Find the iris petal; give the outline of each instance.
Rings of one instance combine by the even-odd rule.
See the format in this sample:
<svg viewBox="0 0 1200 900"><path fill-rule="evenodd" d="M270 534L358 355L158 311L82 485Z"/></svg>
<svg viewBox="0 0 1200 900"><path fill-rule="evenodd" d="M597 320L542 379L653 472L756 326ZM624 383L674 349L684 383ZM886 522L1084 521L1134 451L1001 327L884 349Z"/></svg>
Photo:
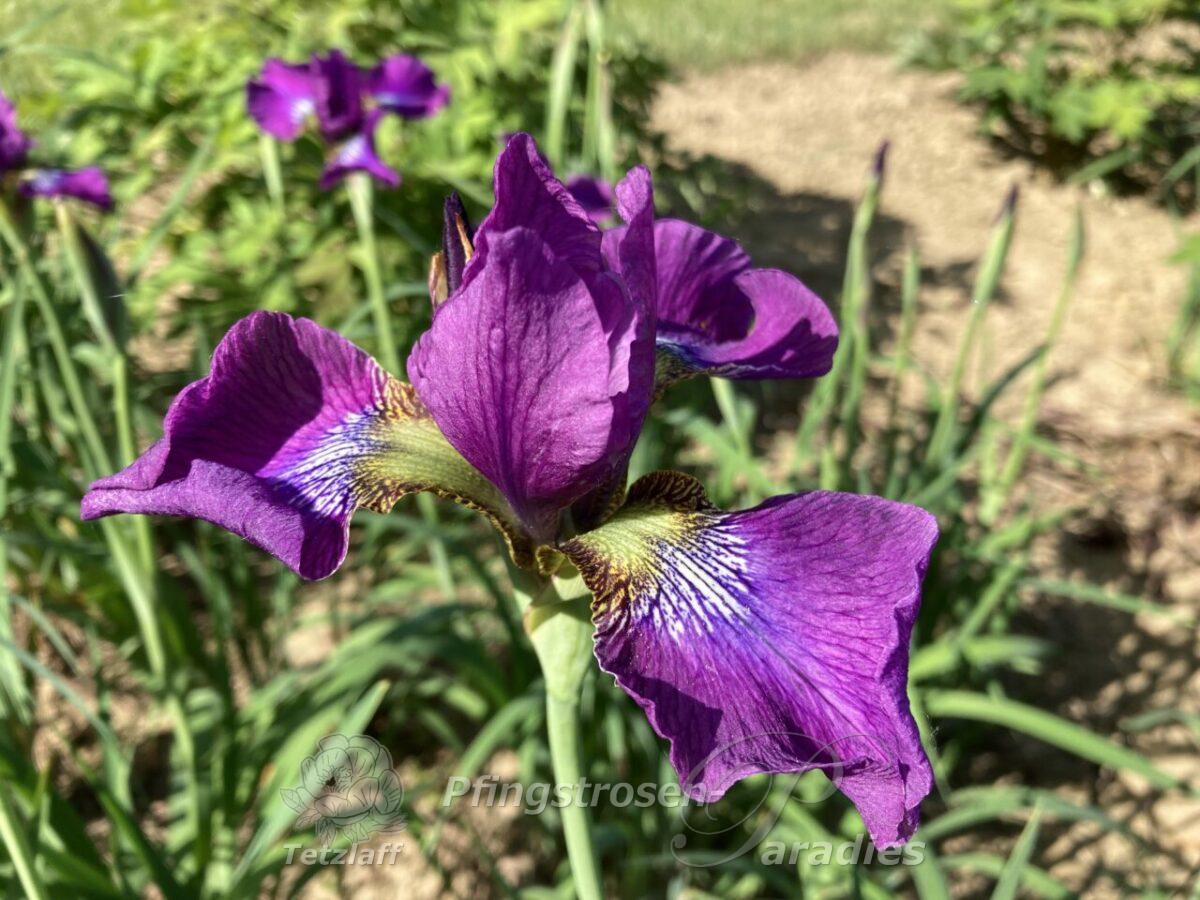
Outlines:
<svg viewBox="0 0 1200 900"><path fill-rule="evenodd" d="M735 781L752 774L825 770L858 807L876 844L888 847L911 837L933 778L907 703L907 649L920 598L920 586L938 530L932 516L915 507L871 497L822 492L776 497L749 511L726 513L712 508L697 481L680 473L654 473L636 482L624 507L606 523L563 547L595 594L596 653L601 665L645 709L656 732L670 741L670 758L688 795L706 801L718 800Z"/></svg>
<svg viewBox="0 0 1200 900"><path fill-rule="evenodd" d="M620 381L619 361L611 355L604 321L627 302L619 283L600 279L591 287L532 230L516 228L490 236L488 266L467 268L477 276L439 308L431 328L420 338L408 362L409 377L449 441L501 490L535 540L548 543L555 535L558 513L596 484L607 470L610 436L615 426L612 383Z"/></svg>
<svg viewBox="0 0 1200 900"><path fill-rule="evenodd" d="M615 252L629 271L625 278L606 268L601 251L601 233L552 174L527 134L512 137L496 164L496 203L475 234L474 249L458 289L437 307L432 326L414 347L408 366L412 382L451 443L501 489L535 541L552 542L562 510L622 472L649 405L653 382L653 202L649 174L643 168L631 171L618 191L622 212L631 222L627 238Z"/></svg>
<svg viewBox="0 0 1200 900"><path fill-rule="evenodd" d="M313 73L316 87L315 109L322 133L326 140L333 141L342 139L361 130L364 119L364 109L363 98L366 76L362 69L338 50L333 50L323 56L313 55L310 68Z"/></svg>
<svg viewBox="0 0 1200 900"><path fill-rule="evenodd" d="M32 140L18 127L16 108L4 93L0 91L0 173L19 168L24 164L29 151L33 145Z"/></svg>
<svg viewBox="0 0 1200 900"><path fill-rule="evenodd" d="M322 174L319 184L321 189L327 190L338 184L348 175L355 172L364 172L379 181L391 187L398 187L401 181L400 175L390 167L378 156L375 145L375 131L382 117L381 111L375 111L370 115L360 131L354 134L340 144L334 152Z"/></svg>
<svg viewBox="0 0 1200 900"><path fill-rule="evenodd" d="M436 83L433 71L419 59L411 55L398 54L386 58L371 70L367 79L367 90L382 108L408 119L418 119L432 116L449 102L450 94L448 85Z"/></svg>
<svg viewBox="0 0 1200 900"><path fill-rule="evenodd" d="M835 321L825 304L795 277L778 270L752 268L750 258L736 242L680 220L659 220L655 225L655 253L657 268L657 337L660 390L678 379L701 373L732 378L808 378L825 374L831 367L838 334ZM604 234L605 257L612 261L625 229L617 228Z"/></svg>
<svg viewBox="0 0 1200 900"><path fill-rule="evenodd" d="M282 140L291 141L299 135L307 118L314 113L317 96L317 81L308 64L289 64L277 59L270 59L264 65L259 77L247 83L247 106L250 114L264 131Z"/></svg>
<svg viewBox="0 0 1200 900"><path fill-rule="evenodd" d="M409 386L388 375L369 355L333 332L304 319L294 320L286 314L259 312L236 324L215 350L210 375L186 388L173 402L165 420L164 436L124 471L94 483L81 503L84 520L119 513L178 515L209 520L267 550L307 579L320 579L334 572L346 555L350 518L359 506L384 512L406 493L427 489L483 511L509 538L515 556L524 562L529 552L516 536L511 511L483 476L449 446Z"/></svg>
<svg viewBox="0 0 1200 900"><path fill-rule="evenodd" d="M39 170L28 180L21 183L20 190L23 195L52 198L61 197L69 197L89 203L105 211L111 210L114 205L107 178L100 168L92 166L76 170Z"/></svg>

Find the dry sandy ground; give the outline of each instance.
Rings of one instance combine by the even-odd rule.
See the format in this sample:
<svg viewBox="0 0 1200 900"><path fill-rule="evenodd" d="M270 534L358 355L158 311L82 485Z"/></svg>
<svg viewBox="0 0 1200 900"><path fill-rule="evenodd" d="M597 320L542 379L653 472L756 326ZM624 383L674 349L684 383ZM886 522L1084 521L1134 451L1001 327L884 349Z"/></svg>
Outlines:
<svg viewBox="0 0 1200 900"><path fill-rule="evenodd" d="M1195 575L1200 536L1194 513L1200 506L1200 414L1164 388L1164 342L1184 289L1185 273L1166 261L1178 243L1169 216L1145 200L1111 198L1060 185L1023 161L1007 158L976 134L976 116L952 100L953 78L898 70L885 58L833 54L804 67L765 65L686 78L663 91L652 123L673 150L715 158L749 187L753 213L722 229L743 241L759 263L791 269L832 300L840 281L849 221L873 153L882 138L893 142L877 233L878 328L885 333L893 317L902 249L911 241L920 249L925 278L915 355L933 375L947 374L966 316L973 267L1009 186L1021 186L1017 231L1001 295L990 311L979 369L992 375L1015 363L1042 340L1064 272L1072 209L1080 202L1087 220L1088 250L1071 315L1052 362L1058 376L1044 401L1043 427L1101 470L1098 481L1048 472L1033 476L1033 489L1054 501L1084 499L1093 512L1044 562L1055 575L1082 571L1091 577L1200 612L1200 584ZM1067 604L1048 621L1071 663L1066 687L1048 680L1046 703L1071 718L1112 734L1120 718L1158 706L1198 711L1197 637L1179 626ZM1067 796L1103 806L1173 852L1152 864L1182 886L1186 869L1200 865L1200 802L1179 797L1158 798L1142 784L1105 781L1091 769L1070 772L1053 784ZM1093 827L1050 832L1040 846L1037 862L1089 897L1122 894L1135 868L1124 843L1104 839ZM442 883L414 852L401 866L313 886L313 895L438 897ZM1200 776L1194 736L1169 726L1137 737L1133 743L1175 774ZM466 895L490 888L479 876L463 874L453 889ZM988 893L986 880L954 885L957 894ZM504 827L498 827L493 850L504 857Z"/></svg>
<svg viewBox="0 0 1200 900"><path fill-rule="evenodd" d="M877 236L877 330L889 330L903 247L917 245L925 278L914 352L921 365L939 377L949 372L967 316L971 275L1007 189L1020 187L1017 228L1000 296L991 308L976 377L999 374L1041 343L1062 281L1073 209L1080 204L1086 220L1087 250L1070 316L1051 361L1056 377L1044 401L1041 426L1099 470L1098 478L1070 478L1048 471L1030 475L1031 489L1053 502L1083 503L1091 512L1043 561L1051 575L1080 574L1200 613L1200 411L1166 389L1164 346L1184 291L1186 272L1167 261L1178 245L1176 226L1164 211L1142 198L1117 198L1062 184L978 136L976 114L953 101L954 77L898 70L889 59L836 53L801 67L771 64L689 77L663 91L653 119L674 151L717 158L749 184L757 212L729 228L760 262L794 270L825 296L835 300L853 205L863 190L866 167L881 139L892 141ZM1190 627L1088 609L1064 612L1057 623L1074 685L1050 689L1048 699L1060 712L1099 730L1115 732L1119 718L1162 706L1200 712L1200 643ZM1200 865L1200 802L1178 796L1150 803L1144 787L1095 781L1074 787L1172 849L1180 886ZM1121 890L1131 862L1119 845L1075 829L1045 845L1039 862L1089 894ZM1174 774L1200 777L1196 736L1179 726L1140 736L1133 743Z"/></svg>

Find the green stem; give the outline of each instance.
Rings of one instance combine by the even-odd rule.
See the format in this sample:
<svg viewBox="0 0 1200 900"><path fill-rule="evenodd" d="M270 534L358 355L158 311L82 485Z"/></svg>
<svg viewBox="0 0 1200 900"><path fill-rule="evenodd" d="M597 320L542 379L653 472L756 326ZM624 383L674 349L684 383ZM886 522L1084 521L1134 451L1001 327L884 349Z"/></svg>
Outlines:
<svg viewBox="0 0 1200 900"><path fill-rule="evenodd" d="M513 570L514 592L523 611L525 624L542 669L545 683L548 738L555 786L570 786L572 801L561 808L562 826L576 892L580 900L602 900L602 881L588 807L573 788L582 783L584 773L580 747L580 696L584 678L592 665L593 630L589 605L590 595L579 577L569 565L565 571L550 580L540 579L521 571Z"/></svg>
<svg viewBox="0 0 1200 900"><path fill-rule="evenodd" d="M263 173L269 196L278 211L283 212L285 207L284 189L279 155L278 144L273 136L263 133L260 137L259 147Z"/></svg>
<svg viewBox="0 0 1200 900"><path fill-rule="evenodd" d="M370 176L363 173L354 173L348 180L348 192L361 246L361 263L373 316L376 333L376 343L380 359L386 369L393 374L400 372L400 363L396 344L391 325L391 318L384 291L376 244L372 206L373 191Z"/></svg>
<svg viewBox="0 0 1200 900"><path fill-rule="evenodd" d="M570 700L548 693L546 699L547 730L554 777L556 785L578 785L583 779L579 745L579 695ZM574 882L580 900L601 900L603 895L599 867L594 847L589 811L584 802L570 802L561 808L562 825Z"/></svg>
<svg viewBox="0 0 1200 900"><path fill-rule="evenodd" d="M391 328L391 317L384 290L375 237L372 203L373 190L369 175L357 173L349 177L348 188L351 204L361 243L361 261L376 329L380 358L385 368L394 375L401 371L397 347ZM441 589L446 597L453 597L456 593L448 552L442 539L435 534L428 541L428 549ZM427 525L436 530L440 524L434 499L426 494L419 494L417 499L418 509Z"/></svg>

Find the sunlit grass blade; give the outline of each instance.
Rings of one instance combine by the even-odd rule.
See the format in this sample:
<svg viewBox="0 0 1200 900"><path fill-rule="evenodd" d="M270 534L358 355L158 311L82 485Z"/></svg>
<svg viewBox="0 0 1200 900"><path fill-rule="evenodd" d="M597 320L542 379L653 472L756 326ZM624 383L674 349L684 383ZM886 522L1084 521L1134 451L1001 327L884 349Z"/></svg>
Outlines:
<svg viewBox="0 0 1200 900"><path fill-rule="evenodd" d="M938 857L931 847L927 846L923 848L923 857L921 862L908 868L913 884L921 900L950 900L951 894Z"/></svg>
<svg viewBox="0 0 1200 900"><path fill-rule="evenodd" d="M310 718L299 731L292 734L286 744L275 757L275 775L263 789L266 795L260 823L233 872L232 881L235 886L231 896L251 896L243 891L243 885L257 883L253 873L260 864L271 865L264 857L272 852L272 846L296 817L296 812L283 803L278 791L296 777L301 759L308 755L326 733L360 734L385 698L390 682L380 680L374 685L350 708L340 715L335 709Z"/></svg>
<svg viewBox="0 0 1200 900"><path fill-rule="evenodd" d="M972 307L966 330L962 338L950 377L943 392L942 400L928 444L925 463L934 469L942 464L950 450L961 404L961 393L968 363L980 335L987 309L998 288L1010 247L1014 227L1017 193L1014 186L1005 202L976 275L972 296Z"/></svg>
<svg viewBox="0 0 1200 900"><path fill-rule="evenodd" d="M1018 891L1022 883L1025 871L1032 857L1040 829L1041 809L1040 805L1035 807L1001 872L992 895L992 900L1016 900Z"/></svg>
<svg viewBox="0 0 1200 900"><path fill-rule="evenodd" d="M869 269L867 240L874 219L883 180L883 163L886 152L886 142L877 152L873 169L862 200L856 210L849 239L839 314L839 342L830 373L819 380L813 391L797 432L795 457L797 466L802 467L813 460L816 454L830 445L821 438L827 429L846 380L865 376L865 368L869 361L865 341L864 303L868 289ZM822 479L822 487L833 487L831 473ZM849 454L845 455L845 465L849 465Z"/></svg>
<svg viewBox="0 0 1200 900"><path fill-rule="evenodd" d="M1159 789L1179 787L1179 780L1156 766L1142 755L1100 736L1085 728L1046 711L1006 698L956 690L928 690L923 697L928 713L934 717L967 719L1003 726L1023 733L1083 758L1118 771L1127 771L1142 776Z"/></svg>
<svg viewBox="0 0 1200 900"><path fill-rule="evenodd" d="M980 670L1003 665L1017 671L1031 673L1038 670L1041 661L1050 657L1055 649L1053 644L1040 638L1022 635L999 634L972 637L960 642L938 641L919 648L912 656L910 662L910 679L916 683L940 676L953 674L961 661Z"/></svg>
<svg viewBox="0 0 1200 900"><path fill-rule="evenodd" d="M1021 472L1028 454L1049 372L1049 355L1061 332L1074 291L1085 249L1085 235L1082 207L1076 209L1068 250L1066 274L1054 308L1044 341L1045 352L1038 357L1032 381L1027 394L1021 420L998 479L985 494L981 503L981 517L985 522L994 519L1009 496Z"/></svg>
<svg viewBox="0 0 1200 900"><path fill-rule="evenodd" d="M944 869L972 872L999 878L1007 862L1004 858L994 854L983 852L963 852L941 857ZM1022 883L1033 895L1050 900L1072 900L1076 895L1066 887L1043 870L1033 865L1026 865L1021 872Z"/></svg>
<svg viewBox="0 0 1200 900"><path fill-rule="evenodd" d="M547 155L553 165L560 168L565 162L565 137L577 55L583 22L583 13L580 3L573 2L567 12L554 53L550 71L544 131L544 146Z"/></svg>
<svg viewBox="0 0 1200 900"><path fill-rule="evenodd" d="M8 510L9 484L16 474L16 464L12 451L12 429L19 349L24 329L24 314L27 292L23 286L10 283L2 344L0 344L0 638L11 642L14 638L12 623L12 609L9 596L8 551L8 527L6 521ZM6 706L16 721L28 724L32 715L30 694L16 659L0 653L0 673Z"/></svg>
<svg viewBox="0 0 1200 900"><path fill-rule="evenodd" d="M49 900L49 895L38 873L35 859L32 852L27 834L27 825L20 820L6 785L0 785L0 836L16 871L18 880L29 900Z"/></svg>
<svg viewBox="0 0 1200 900"><path fill-rule="evenodd" d="M154 256L169 232L176 218L186 205L193 188L207 167L215 150L220 128L214 128L197 148L168 201L145 237L141 239L128 267L126 281L130 288L138 282L146 266Z"/></svg>
<svg viewBox="0 0 1200 900"><path fill-rule="evenodd" d="M1197 617L1182 609L1150 601L1139 597L1110 590L1094 585L1073 582L1041 579L1029 579L1022 582L1022 586L1047 595L1065 597L1134 614L1146 613L1175 620L1182 624L1194 627L1197 623Z"/></svg>

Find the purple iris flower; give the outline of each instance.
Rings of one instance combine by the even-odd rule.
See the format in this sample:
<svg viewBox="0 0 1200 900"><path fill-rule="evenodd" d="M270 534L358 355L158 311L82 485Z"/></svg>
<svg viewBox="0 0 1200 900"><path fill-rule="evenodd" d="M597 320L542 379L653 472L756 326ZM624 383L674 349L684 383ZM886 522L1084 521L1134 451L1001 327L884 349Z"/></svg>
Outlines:
<svg viewBox="0 0 1200 900"><path fill-rule="evenodd" d="M629 172L614 191L623 226L603 233L554 175L527 134L512 137L495 165L495 205L472 237L457 203L447 204L448 228L435 282L448 292L407 362L411 386L386 373L364 351L310 321L261 311L237 323L216 349L210 375L182 391L167 413L163 438L124 471L94 483L81 504L85 520L116 513L174 514L210 520L267 549L307 579L329 576L346 555L350 518L360 505L384 512L402 495L425 489L482 511L504 535L518 567L546 566L551 546L577 567L592 592L597 661L647 713L690 797L712 802L738 780L754 773L824 770L856 804L877 846L890 847L911 837L933 779L906 696L909 641L937 528L933 517L919 508L874 497L824 492L778 496L746 511L715 509L696 480L680 473L654 472L623 491L627 460L655 394L679 377L707 372L740 377L808 377L828 371L838 335L827 308L795 279L781 272L753 269L737 244L679 222L654 223L651 177L642 166ZM572 510L618 480L605 512L583 528Z"/></svg>
<svg viewBox="0 0 1200 900"><path fill-rule="evenodd" d="M24 163L34 142L18 127L16 108L4 93L0 91L0 173L20 168Z"/></svg>
<svg viewBox="0 0 1200 900"><path fill-rule="evenodd" d="M612 217L615 198L612 185L603 179L585 175L577 175L568 179L565 183L566 188L594 222L601 224L607 223Z"/></svg>
<svg viewBox="0 0 1200 900"><path fill-rule="evenodd" d="M258 77L247 83L247 108L263 131L287 142L297 138L310 118L315 116L323 139L336 147L320 183L325 189L340 181L350 171L364 171L394 188L401 178L376 155L374 134L382 117L389 112L410 119L432 116L449 101L449 87L435 83L433 71L414 56L391 55L367 73L338 50L322 55L314 55L308 64L290 64L274 58L267 61Z"/></svg>
<svg viewBox="0 0 1200 900"><path fill-rule="evenodd" d="M426 118L435 114L449 102L450 94L448 85L436 83L433 71L419 59L410 55L398 54L386 58L371 70L367 82L367 90L381 108L397 114L406 119Z"/></svg>
<svg viewBox="0 0 1200 900"><path fill-rule="evenodd" d="M76 170L48 169L36 170L30 178L20 184L19 189L24 196L55 198L69 197L89 203L105 211L110 211L114 205L107 178L100 168L91 166Z"/></svg>

